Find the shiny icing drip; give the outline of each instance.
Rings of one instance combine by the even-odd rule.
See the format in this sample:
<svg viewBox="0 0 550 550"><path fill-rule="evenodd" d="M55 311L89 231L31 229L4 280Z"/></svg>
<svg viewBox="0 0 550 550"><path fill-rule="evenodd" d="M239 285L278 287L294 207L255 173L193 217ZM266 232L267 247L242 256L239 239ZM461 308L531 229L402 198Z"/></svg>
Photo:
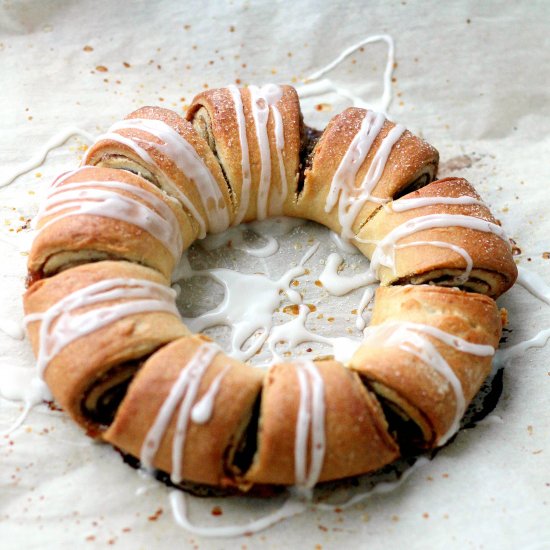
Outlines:
<svg viewBox="0 0 550 550"><path fill-rule="evenodd" d="M141 466L147 471L152 471L154 459L172 418L179 406L172 444L172 472L170 478L173 483L177 484L182 481L182 470L184 454L184 449L188 426L202 379L215 357L221 350L215 343L203 343L196 351L185 367L180 373L169 394L163 403L143 442L140 455Z"/></svg>
<svg viewBox="0 0 550 550"><path fill-rule="evenodd" d="M402 350L413 355L440 374L448 383L454 392L456 401L456 409L455 416L447 432L438 439L437 445L440 446L447 442L458 430L460 421L466 409L466 402L461 382L448 363L430 340L428 336L436 339L458 351L481 357L491 357L495 354L495 350L492 346L472 343L435 327L418 323L389 321L380 325L371 326L365 329L365 345L374 345L386 347L397 347Z"/></svg>
<svg viewBox="0 0 550 550"><path fill-rule="evenodd" d="M366 243L375 244L376 247L371 259L371 270L379 279L379 271L382 266L392 269L393 273L396 273L395 251L397 242L406 237L421 231L434 228L457 227L461 227L493 234L508 242L505 232L500 226L491 222L476 217L457 214L430 214L409 220L391 230L383 239L377 242L363 239L356 237L359 242ZM444 243L446 247L448 243Z"/></svg>
<svg viewBox="0 0 550 550"><path fill-rule="evenodd" d="M459 197L448 197L440 196L411 198L402 198L385 205L384 207L394 212L402 212L422 207L442 204L449 205L482 206L487 207L483 201L467 195L464 195Z"/></svg>
<svg viewBox="0 0 550 550"><path fill-rule="evenodd" d="M195 424L205 424L211 419L215 402L215 399L219 391L222 380L231 367L230 365L226 365L222 371L216 375L216 376L205 393L200 400L196 402L191 411L191 418Z"/></svg>
<svg viewBox="0 0 550 550"><path fill-rule="evenodd" d="M277 252L279 248L279 243L275 237L281 236L291 231L296 227L303 225L306 221L297 218L283 217L277 217L261 221L257 221L244 224L229 229L222 233L214 235L209 235L204 239L200 241L200 246L209 251L225 246L231 246L232 249L240 250L254 257L265 258L271 256ZM259 236L266 241L264 246L260 247L250 247L245 244L244 233L251 232Z"/></svg>
<svg viewBox="0 0 550 550"><path fill-rule="evenodd" d="M140 140L155 148L173 161L181 172L194 183L200 197L209 222L209 231L215 233L223 231L229 227L230 221L228 209L218 183L204 161L194 148L186 139L170 126L161 120L151 119L134 119L126 119L116 123L110 128L110 132L127 129L133 129L147 132L160 140L162 144Z"/></svg>
<svg viewBox="0 0 550 550"><path fill-rule="evenodd" d="M54 186L52 191L42 205L33 223L37 224L46 217L55 216L41 227L40 231L64 218L80 215L92 215L106 217L119 220L139 227L161 242L177 262L183 250L183 244L178 220L169 206L154 194L145 189L122 182L93 180L89 181ZM139 197L140 201L116 191L123 191Z"/></svg>
<svg viewBox="0 0 550 550"><path fill-rule="evenodd" d="M526 289L535 297L549 305L550 305L550 286L548 286L538 274L532 272L521 266L518 266L518 274L517 283Z"/></svg>
<svg viewBox="0 0 550 550"><path fill-rule="evenodd" d="M343 261L343 257L337 253L331 253L326 260L324 269L320 275L319 279L327 291L334 296L343 296L354 290L374 283L378 281L377 277L369 269L362 273L350 276L340 275L338 270Z"/></svg>
<svg viewBox="0 0 550 550"><path fill-rule="evenodd" d="M39 346L37 354L37 374L42 379L48 365L60 351L77 339L100 329L118 320L131 315L147 312L164 311L180 317L175 304L175 291L165 286L151 281L129 278L114 278L101 281L77 290L61 299L43 312L25 315L25 325L40 321L39 338ZM99 307L78 313L78 309L97 305ZM122 300L114 304L100 305L104 302L110 302L114 300Z"/></svg>
<svg viewBox="0 0 550 550"><path fill-rule="evenodd" d="M282 204L287 192L286 172L282 155L284 147L284 134L282 118L276 104L282 97L283 93L281 87L273 84L268 84L261 87L249 85L251 109L256 131L256 136L260 153L261 169L257 201L257 220L264 220L268 215L268 201L270 197L270 189L272 177L271 168L271 151L268 130L268 120L271 111L274 121L275 141L277 152L278 164L281 177L281 190L273 208L272 214L281 214Z"/></svg>
<svg viewBox="0 0 550 550"><path fill-rule="evenodd" d="M247 274L223 268L200 271L193 271L184 258L184 268L175 275L185 279L199 274L212 278L224 287L224 298L216 308L198 317L183 319L187 326L194 332L201 332L207 328L224 325L231 327L231 349L228 354L237 359L245 361L249 359L260 350L268 338L273 322L273 313L281 302L281 293L286 294L291 303L300 304L302 299L299 293L291 288L292 280L306 273L304 265L318 247L318 243L306 252L299 265L288 270L278 279L274 280L259 274ZM248 347L243 347L251 340Z"/></svg>
<svg viewBox="0 0 550 550"><path fill-rule="evenodd" d="M69 127L50 138L36 154L20 166L9 176L0 182L0 188L5 187L12 183L17 178L42 165L50 151L63 145L70 137L79 136L90 142L94 142L94 137L86 131L76 127Z"/></svg>
<svg viewBox="0 0 550 550"><path fill-rule="evenodd" d="M249 148L246 130L246 122L241 95L239 89L234 85L228 85L227 88L231 96L234 103L241 151L241 162L242 178L240 204L235 219L235 225L240 224L247 212L250 200L251 174L249 152Z"/></svg>
<svg viewBox="0 0 550 550"><path fill-rule="evenodd" d="M300 397L296 426L294 453L295 477L295 484L297 489L301 489L307 492L311 490L319 479L323 465L326 445L325 422L325 390L323 380L316 366L312 361L301 360L293 363L299 383Z"/></svg>
<svg viewBox="0 0 550 550"><path fill-rule="evenodd" d="M394 126L382 140L373 156L366 174L360 184L356 186L356 177L374 142L383 127L386 120L383 114L368 111L363 119L359 130L352 140L341 161L332 179L325 203L325 213L331 212L335 206L338 206L338 219L341 226L341 236L345 239L350 239L354 237L353 224L367 201L383 202L383 200L372 197L372 193L376 187L383 173L392 148L406 129L401 125Z"/></svg>
<svg viewBox="0 0 550 550"><path fill-rule="evenodd" d="M286 343L289 349L293 349L302 343L311 342L315 342L331 346L334 358L344 364L348 363L355 352L361 344L361 341L345 337L327 337L311 332L305 326L310 309L304 304L299 306L299 311L297 317L291 321L273 327L267 340L268 345L273 358L271 362L282 362L284 359L277 352L277 345L281 343Z"/></svg>

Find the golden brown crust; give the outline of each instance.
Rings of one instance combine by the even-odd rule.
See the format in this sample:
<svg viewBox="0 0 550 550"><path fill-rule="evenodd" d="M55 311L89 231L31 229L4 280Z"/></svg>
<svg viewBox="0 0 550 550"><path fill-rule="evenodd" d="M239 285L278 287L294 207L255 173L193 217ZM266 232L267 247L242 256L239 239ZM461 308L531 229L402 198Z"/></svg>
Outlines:
<svg viewBox="0 0 550 550"><path fill-rule="evenodd" d="M96 432L102 428L82 414L82 400L93 383L116 365L143 358L165 344L189 333L179 318L172 313L153 311L129 315L80 337L62 349L51 361L45 371L44 378L57 402L78 423L89 430ZM87 264L66 270L50 278L39 281L30 287L23 297L25 315L43 312L73 292L103 280L121 277L144 280L166 285L168 280L152 269L125 262L107 261ZM28 324L29 338L36 356L39 348L40 320ZM97 304L76 309L76 314L98 307ZM98 306L104 306L120 303L123 299L116 299L102 303Z"/></svg>
<svg viewBox="0 0 550 550"><path fill-rule="evenodd" d="M165 123L190 145L202 160L214 179L223 198L219 204L209 204L205 207L202 200L204 181L195 181L178 164L178 159L171 156L168 148L165 153L157 145L163 145L162 139L145 130L136 128L127 128L116 130L116 133L136 143L153 160L153 164L142 157L130 146L108 138L99 140L89 150L85 159L85 164L125 169L139 173L182 203L183 208L187 210L196 233L195 238L200 232L199 223L188 207L185 198L191 202L192 206L205 222L207 231L215 232L208 222L208 214L213 215L218 208L227 213L230 224L234 216L234 207L227 184L219 164L209 147L207 142L199 136L190 123L171 110L158 107L145 106L129 114L125 119L135 119L158 120Z"/></svg>
<svg viewBox="0 0 550 550"><path fill-rule="evenodd" d="M338 218L338 208L337 204L329 213L325 212L325 204L334 176L352 141L358 132L367 113L365 109L350 108L332 118L314 150L311 167L306 170L304 186L296 205L296 215L321 223L340 234L342 227ZM400 194L409 186L426 184L434 179L438 166L439 154L431 145L406 130L392 149L382 175L372 192L373 197L389 200ZM368 171L373 159L383 140L396 125L392 122L386 121L357 172L354 184L358 187ZM379 207L379 203L367 201L350 228L355 234Z"/></svg>
<svg viewBox="0 0 550 550"><path fill-rule="evenodd" d="M186 435L182 463L182 473L185 480L212 485L226 485L232 481L228 477L227 460L240 439L252 413L252 408L261 388L262 373L220 353L214 359L207 369L201 381L195 404L206 393L215 378L229 365L215 398L212 416L205 424L197 424L190 419ZM207 338L198 335L176 340L155 353L149 358L133 381L113 423L103 437L107 441L139 459L142 445L161 407L181 372L186 369L192 357ZM172 456L172 445L177 415L173 416L154 460L154 467L167 473L173 471Z"/></svg>
<svg viewBox="0 0 550 550"><path fill-rule="evenodd" d="M350 362L350 368L356 370L377 395L413 420L422 429L425 447L434 446L450 427L455 416L457 403L453 389L449 381L432 366L415 355L395 345L383 345L383 341L375 337L360 347ZM395 322L416 323L436 328L474 344L480 344L498 347L501 330L500 313L494 300L479 294L465 292L455 289L423 285L419 286L379 287L377 294L370 327ZM460 381L467 406L491 370L491 357L483 357L459 351L430 335L424 335L435 347Z"/></svg>
<svg viewBox="0 0 550 550"><path fill-rule="evenodd" d="M243 200L242 150L235 104L228 88L221 88L202 92L195 97L187 113L187 119L191 121L199 134L207 141L219 160L235 197L236 204L240 206ZM271 181L268 200L268 215L278 215L290 213L289 209L295 201L299 175L302 123L299 100L295 89L289 86L281 86L283 96L275 105L281 115L284 137L284 147L282 151L287 187L282 211L276 211L273 205L283 188L276 143L274 113L270 110L267 127L270 153ZM261 169L261 157L251 105L251 95L248 87L239 90L243 107L250 166L251 183L247 209L242 221L251 221L257 219L257 206Z"/></svg>
<svg viewBox="0 0 550 550"><path fill-rule="evenodd" d="M440 246L418 245L394 249L395 257L395 270L381 265L378 275L382 285L409 283L421 284L433 281L437 284L447 286L460 286L468 290L473 290L496 298L512 286L517 277L517 268L513 259L509 243L496 234L469 228L449 225L444 227L436 227L416 232L399 240L398 246L419 242L444 242L464 250L472 258L473 268L466 282L461 283L459 278L464 274L467 264L465 259L459 252ZM459 178L448 178L434 182L395 201L377 212L358 234L357 247L371 259L376 246L372 244L363 244L360 240L379 242L393 230L411 220L432 214L445 214L470 216L494 223L498 223L485 205L435 204L398 212L392 211L392 205L411 199L431 197L456 197L467 196L479 199L477 192L466 180Z"/></svg>
<svg viewBox="0 0 550 550"><path fill-rule="evenodd" d="M360 382L354 374L335 361L323 361L315 363L322 377L325 388L325 425L326 451L319 481L326 481L365 473L379 468L398 457L398 447L388 433L387 425L381 409L375 398ZM290 485L295 483L295 444L296 428L300 399L300 393L295 366L290 363L275 365L266 375L262 396L257 454L251 467L244 477L248 481L257 483Z"/></svg>
<svg viewBox="0 0 550 550"><path fill-rule="evenodd" d="M43 215L36 228L41 229L34 240L28 258L28 269L32 277L36 278L36 274L50 275L72 266L97 260L118 259L134 262L156 269L169 279L177 260L169 249L150 233L138 225L111 217L91 214L82 214L60 218L70 211L76 211L74 207L70 209L50 215ZM170 209L177 220L182 240L182 246L185 250L196 237L188 218L177 201L165 194L145 179L126 171L92 167L88 167L80 170L61 182L56 189L62 189L67 185L90 182L84 189L103 189L94 182L119 182L145 191L160 200ZM125 190L113 189L112 192L131 199L150 208L162 217L161 213L143 197Z"/></svg>

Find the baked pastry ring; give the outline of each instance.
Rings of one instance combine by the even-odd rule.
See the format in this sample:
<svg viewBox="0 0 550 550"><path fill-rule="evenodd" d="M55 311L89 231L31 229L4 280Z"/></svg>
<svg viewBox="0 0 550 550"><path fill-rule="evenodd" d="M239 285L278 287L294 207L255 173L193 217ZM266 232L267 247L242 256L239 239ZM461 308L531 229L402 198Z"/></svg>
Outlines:
<svg viewBox="0 0 550 550"><path fill-rule="evenodd" d="M233 86L197 95L185 119L166 109L145 106L115 125L92 146L84 160L87 165L57 181L39 217L40 232L29 255L30 286L24 297L27 326L40 371L60 405L90 433L140 460L143 467L169 473L173 484L188 487L187 483L244 490L263 485L296 485L310 490L316 483L366 473L392 461L406 448L424 449L443 444L457 431L461 416L489 372L502 329L502 319L494 299L512 285L518 274L505 235L468 181L452 178L434 182L439 156L433 147L382 116L362 109L349 109L334 118L322 134L303 126L295 89L270 85L239 90ZM383 286L377 291L372 321L359 348L347 366L334 360L282 362L263 373L228 357L204 335L191 335L179 317L168 279L176 258L195 239L238 223L280 214L303 217L323 224L353 241L369 258Z"/></svg>

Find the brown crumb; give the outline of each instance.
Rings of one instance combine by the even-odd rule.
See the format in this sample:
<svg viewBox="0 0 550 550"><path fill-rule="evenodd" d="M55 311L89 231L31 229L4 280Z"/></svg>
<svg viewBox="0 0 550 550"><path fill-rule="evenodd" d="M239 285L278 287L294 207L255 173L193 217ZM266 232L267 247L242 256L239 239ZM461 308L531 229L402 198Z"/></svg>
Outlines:
<svg viewBox="0 0 550 550"><path fill-rule="evenodd" d="M223 511L221 507L219 506L214 506L211 511L211 514L214 516L221 516L223 513Z"/></svg>
<svg viewBox="0 0 550 550"><path fill-rule="evenodd" d="M149 521L157 521L160 516L162 515L163 511L163 509L162 508L158 508L154 513L155 514L150 515L148 518Z"/></svg>
<svg viewBox="0 0 550 550"><path fill-rule="evenodd" d="M89 52L93 51L93 47L88 45L86 45L83 47L83 51L88 52Z"/></svg>
<svg viewBox="0 0 550 550"><path fill-rule="evenodd" d="M550 259L550 252L543 252L542 254L542 258L545 259Z"/></svg>
<svg viewBox="0 0 550 550"><path fill-rule="evenodd" d="M131 67L130 63L126 62L123 62L123 66L126 68L130 68Z"/></svg>
<svg viewBox="0 0 550 550"><path fill-rule="evenodd" d="M95 67L98 72L108 72L108 68L106 66L100 65Z"/></svg>

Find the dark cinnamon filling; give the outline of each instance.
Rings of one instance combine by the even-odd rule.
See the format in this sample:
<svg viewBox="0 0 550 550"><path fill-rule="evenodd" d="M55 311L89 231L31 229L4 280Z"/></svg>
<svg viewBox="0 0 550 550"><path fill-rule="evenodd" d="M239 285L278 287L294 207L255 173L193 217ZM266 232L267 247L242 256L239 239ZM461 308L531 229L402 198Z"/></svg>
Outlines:
<svg viewBox="0 0 550 550"><path fill-rule="evenodd" d="M250 420L238 444L234 453L232 463L228 465L229 475L234 475L235 471L243 475L252 465L258 446L258 437L261 402L261 393L257 398L253 407Z"/></svg>
<svg viewBox="0 0 550 550"><path fill-rule="evenodd" d="M303 190L305 182L305 174L306 170L310 169L312 163L314 150L324 131L319 131L304 124L302 125L301 142L301 146L299 156L300 160L299 169L299 174L296 193L298 197Z"/></svg>
<svg viewBox="0 0 550 550"><path fill-rule="evenodd" d="M82 412L85 417L94 423L103 426L109 426L113 421L120 404L125 396L130 383L142 364L140 361L130 361L111 368L95 381L86 392L82 401Z"/></svg>

